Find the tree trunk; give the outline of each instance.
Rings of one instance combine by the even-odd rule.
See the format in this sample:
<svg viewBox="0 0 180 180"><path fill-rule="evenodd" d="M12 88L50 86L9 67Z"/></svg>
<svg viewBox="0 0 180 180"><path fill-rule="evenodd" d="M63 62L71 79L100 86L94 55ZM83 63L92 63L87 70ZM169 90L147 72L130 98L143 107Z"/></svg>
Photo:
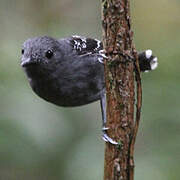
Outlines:
<svg viewBox="0 0 180 180"><path fill-rule="evenodd" d="M107 119L108 135L120 144L116 146L106 142L105 157L104 180L133 180L134 176L134 162L133 157L135 140L138 128L140 118L141 104L141 87L140 74L136 51L135 50L132 41L133 34L131 30L130 13L130 4L129 0L102 0L102 14L103 36L103 44L106 54L108 58L105 63L106 97L107 95ZM134 120L135 87L135 76L137 81L137 105L136 120Z"/></svg>

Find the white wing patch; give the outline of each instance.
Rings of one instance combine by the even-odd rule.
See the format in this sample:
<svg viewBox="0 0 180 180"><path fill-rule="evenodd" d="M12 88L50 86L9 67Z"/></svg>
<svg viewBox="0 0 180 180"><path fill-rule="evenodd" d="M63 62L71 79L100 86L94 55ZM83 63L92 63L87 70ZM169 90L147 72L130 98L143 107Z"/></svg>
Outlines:
<svg viewBox="0 0 180 180"><path fill-rule="evenodd" d="M99 56L98 60L100 63L104 63L104 59L105 59L109 58L105 55L105 50L100 50L99 52L100 58Z"/></svg>
<svg viewBox="0 0 180 180"><path fill-rule="evenodd" d="M97 39L87 38L81 36L75 35L72 36L70 41L72 45L74 50L76 50L78 55L80 56L83 55L83 56L86 55L96 56L98 60L100 63L104 63L104 58L107 58L105 54L105 51L103 49L102 43L101 41Z"/></svg>

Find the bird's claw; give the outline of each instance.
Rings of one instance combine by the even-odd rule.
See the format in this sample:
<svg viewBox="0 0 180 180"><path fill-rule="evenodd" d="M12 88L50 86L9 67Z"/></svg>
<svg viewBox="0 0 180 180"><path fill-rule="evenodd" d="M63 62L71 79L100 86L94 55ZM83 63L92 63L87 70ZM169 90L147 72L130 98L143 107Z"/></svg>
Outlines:
<svg viewBox="0 0 180 180"><path fill-rule="evenodd" d="M105 142L108 142L114 145L118 145L118 142L115 141L107 135L106 130L110 129L106 127L103 127L102 130L103 133L102 138Z"/></svg>
<svg viewBox="0 0 180 180"><path fill-rule="evenodd" d="M102 130L104 132L110 128L107 127L103 127Z"/></svg>

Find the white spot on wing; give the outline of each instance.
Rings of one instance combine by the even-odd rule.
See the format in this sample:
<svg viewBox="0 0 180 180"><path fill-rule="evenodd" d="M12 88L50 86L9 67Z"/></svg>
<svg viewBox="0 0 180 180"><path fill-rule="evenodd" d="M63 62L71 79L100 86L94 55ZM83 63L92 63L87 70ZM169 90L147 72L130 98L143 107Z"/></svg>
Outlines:
<svg viewBox="0 0 180 180"><path fill-rule="evenodd" d="M100 48L101 42L100 40L96 39L95 40L97 41L97 45L96 49Z"/></svg>
<svg viewBox="0 0 180 180"><path fill-rule="evenodd" d="M74 48L80 50L80 52L83 47L83 49L87 48L87 43L86 45L87 42L85 37L83 37L76 35L71 36L76 39L74 41L75 45Z"/></svg>
<svg viewBox="0 0 180 180"><path fill-rule="evenodd" d="M87 47L85 42L84 44L83 42L82 47L82 48L86 48Z"/></svg>
<svg viewBox="0 0 180 180"><path fill-rule="evenodd" d="M81 38L82 42L85 43L86 43L86 38Z"/></svg>
<svg viewBox="0 0 180 180"><path fill-rule="evenodd" d="M102 57L107 59L108 58L105 54L105 51L104 50L100 50L99 53Z"/></svg>

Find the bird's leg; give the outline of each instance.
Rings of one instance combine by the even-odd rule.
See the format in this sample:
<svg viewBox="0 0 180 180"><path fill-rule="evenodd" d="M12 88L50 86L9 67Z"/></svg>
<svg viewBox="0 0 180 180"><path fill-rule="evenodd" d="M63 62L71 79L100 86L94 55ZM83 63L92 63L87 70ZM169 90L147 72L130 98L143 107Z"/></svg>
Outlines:
<svg viewBox="0 0 180 180"><path fill-rule="evenodd" d="M102 139L106 142L108 142L112 144L117 145L118 143L112 139L107 135L107 130L110 128L106 127L106 121L107 123L106 118L106 94L104 93L101 97L100 101L102 116L102 134L103 132Z"/></svg>

